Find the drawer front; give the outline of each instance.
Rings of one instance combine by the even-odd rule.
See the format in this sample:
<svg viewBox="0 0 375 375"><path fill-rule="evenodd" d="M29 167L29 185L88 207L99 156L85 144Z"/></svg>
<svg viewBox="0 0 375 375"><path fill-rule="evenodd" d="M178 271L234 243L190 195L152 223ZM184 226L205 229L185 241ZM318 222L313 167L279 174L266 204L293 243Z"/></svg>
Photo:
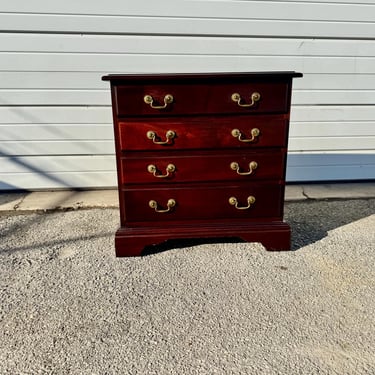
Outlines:
<svg viewBox="0 0 375 375"><path fill-rule="evenodd" d="M247 114L252 113L287 113L289 109L289 85L283 82L265 83L264 82L225 84L168 84L115 86L115 108L117 116L154 116L192 114L239 113Z"/></svg>
<svg viewBox="0 0 375 375"><path fill-rule="evenodd" d="M281 217L282 186L274 184L255 184L251 186L242 184L237 185L197 186L192 185L188 187L178 188L161 188L155 189L143 188L123 190L126 221L131 222L164 221L202 219L232 219Z"/></svg>
<svg viewBox="0 0 375 375"><path fill-rule="evenodd" d="M284 116L263 116L249 117L237 116L239 117L221 118L215 117L209 119L205 118L169 120L148 120L119 122L118 127L119 142L121 150L138 151L150 150L154 151L161 150L197 149L228 148L240 148L251 149L255 147L285 147L287 140L288 119Z"/></svg>
<svg viewBox="0 0 375 375"><path fill-rule="evenodd" d="M196 154L180 156L178 152L167 156L161 156L157 155L147 156L126 157L121 159L121 168L122 184L158 183L156 184L170 183L208 181L227 181L231 180L244 181L252 181L262 179L283 179L285 159L285 152L279 150L271 152L232 152L225 154Z"/></svg>

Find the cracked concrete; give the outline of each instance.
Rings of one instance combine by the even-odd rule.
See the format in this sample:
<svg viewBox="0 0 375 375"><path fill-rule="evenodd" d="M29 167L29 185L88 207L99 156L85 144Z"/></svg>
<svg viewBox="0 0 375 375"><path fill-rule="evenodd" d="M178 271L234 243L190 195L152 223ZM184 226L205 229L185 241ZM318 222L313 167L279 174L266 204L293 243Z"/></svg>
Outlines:
<svg viewBox="0 0 375 375"><path fill-rule="evenodd" d="M28 193L0 193L0 211L10 211L17 210L25 198L27 194Z"/></svg>
<svg viewBox="0 0 375 375"><path fill-rule="evenodd" d="M76 191L72 190L48 191L42 191L18 193L0 193L0 211L13 211L17 212L30 211L46 211L89 208L115 208L119 207L117 190L112 189L106 190L98 190ZM320 199L367 199L375 197L375 182L350 183L320 184L290 184L286 186L285 201L301 201L309 199L313 200Z"/></svg>
<svg viewBox="0 0 375 375"><path fill-rule="evenodd" d="M19 208L25 199L26 197L26 195L22 196L18 202L14 205L13 209L16 210Z"/></svg>
<svg viewBox="0 0 375 375"><path fill-rule="evenodd" d="M285 201L291 201L310 199L366 199L375 197L375 182L369 181L370 182L350 183L315 184L291 185L286 185Z"/></svg>
<svg viewBox="0 0 375 375"><path fill-rule="evenodd" d="M306 199L310 199L311 198L307 195L305 190L303 186L302 187L302 194Z"/></svg>
<svg viewBox="0 0 375 375"><path fill-rule="evenodd" d="M361 183L330 184L311 184L302 186L303 193L307 198L312 199L342 199L365 198L370 198L374 197L375 193L375 182L363 182Z"/></svg>

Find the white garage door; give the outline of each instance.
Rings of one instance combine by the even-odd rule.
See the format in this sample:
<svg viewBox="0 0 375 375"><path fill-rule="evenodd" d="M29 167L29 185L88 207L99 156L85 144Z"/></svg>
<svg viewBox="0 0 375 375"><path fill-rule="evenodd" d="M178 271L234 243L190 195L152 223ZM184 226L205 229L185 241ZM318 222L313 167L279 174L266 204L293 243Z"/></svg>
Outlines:
<svg viewBox="0 0 375 375"><path fill-rule="evenodd" d="M288 181L311 181L375 179L375 0L365 0L355 5L346 0L282 1L228 1L222 0L178 1L174 0L151 2L106 0L67 0L60 2L37 0L14 0L1 3L0 12L0 164L0 189L87 188L116 186L116 179L110 98L108 83L101 81L101 76L108 73L131 73L294 70L304 73L304 78L294 80L287 177Z"/></svg>

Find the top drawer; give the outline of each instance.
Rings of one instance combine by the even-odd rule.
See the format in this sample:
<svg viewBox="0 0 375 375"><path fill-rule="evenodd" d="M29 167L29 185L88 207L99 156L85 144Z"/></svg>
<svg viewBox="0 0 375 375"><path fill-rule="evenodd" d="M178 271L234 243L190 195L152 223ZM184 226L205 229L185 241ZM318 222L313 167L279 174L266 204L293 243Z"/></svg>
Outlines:
<svg viewBox="0 0 375 375"><path fill-rule="evenodd" d="M201 84L191 83L164 84L120 85L114 87L115 103L115 110L118 117L133 116L161 116L199 114L232 114L237 113L241 114L252 113L287 113L289 109L289 84L284 82L243 82L238 83L205 83Z"/></svg>

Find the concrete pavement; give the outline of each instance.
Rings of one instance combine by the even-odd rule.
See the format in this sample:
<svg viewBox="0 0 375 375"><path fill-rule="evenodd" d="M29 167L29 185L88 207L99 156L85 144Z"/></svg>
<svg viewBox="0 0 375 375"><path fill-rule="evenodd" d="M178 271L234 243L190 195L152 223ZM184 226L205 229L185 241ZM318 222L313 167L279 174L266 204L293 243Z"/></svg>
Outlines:
<svg viewBox="0 0 375 375"><path fill-rule="evenodd" d="M150 251L146 256L134 258L115 258L114 236L119 220L117 194L116 190L78 191L65 191L0 194L0 374L48 375L189 374L288 375L294 374L371 375L375 374L375 324L375 276L373 262L375 247L375 182L358 184L288 185L286 192L285 219L292 227L292 252L268 252L258 243L230 243L182 244L165 252Z"/></svg>
<svg viewBox="0 0 375 375"><path fill-rule="evenodd" d="M98 208L118 208L118 199L117 190L109 190L65 191L47 191L16 193L0 193L0 211L18 211L18 212L39 210L44 211L63 209ZM301 185L287 185L285 197L286 201L301 201L309 199L356 199L361 198L365 199L375 197L375 182L362 182L360 183L311 184Z"/></svg>
<svg viewBox="0 0 375 375"><path fill-rule="evenodd" d="M136 258L115 258L113 238L119 219L118 208L74 210L47 212L0 212L0 375L152 375L226 375L291 375L298 374L321 375L375 375L375 269L373 265L375 247L375 199L329 200L305 199L285 204L285 218L292 226L294 252L268 252L258 243L216 243L187 246Z"/></svg>

